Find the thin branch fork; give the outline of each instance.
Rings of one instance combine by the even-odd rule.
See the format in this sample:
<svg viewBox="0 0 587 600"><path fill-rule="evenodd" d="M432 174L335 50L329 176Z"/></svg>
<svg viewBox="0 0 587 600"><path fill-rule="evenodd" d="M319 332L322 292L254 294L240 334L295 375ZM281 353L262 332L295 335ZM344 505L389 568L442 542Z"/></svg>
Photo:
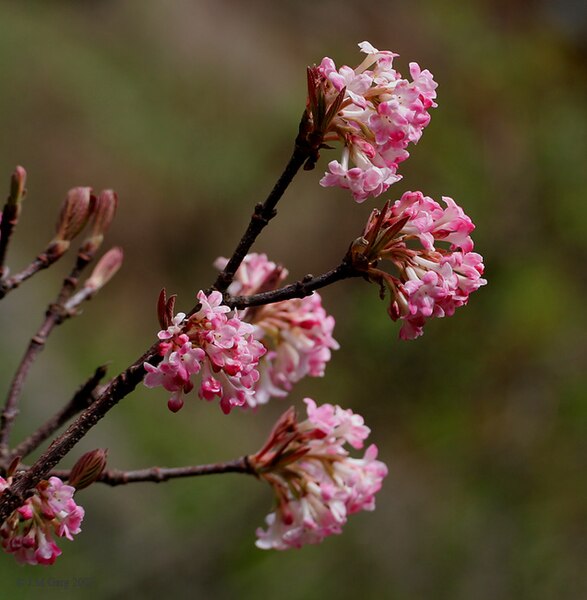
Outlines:
<svg viewBox="0 0 587 600"><path fill-rule="evenodd" d="M24 458L37 448L57 430L74 416L93 403L96 399L96 390L100 382L106 374L107 367L103 365L97 368L92 376L84 383L80 387L71 399L62 409L50 418L33 433L24 440L13 449L10 454L7 462L9 463L16 457Z"/></svg>
<svg viewBox="0 0 587 600"><path fill-rule="evenodd" d="M55 439L44 454L40 457L30 469L15 476L13 483L10 488L5 489L0 498L0 522L4 521L12 512L22 504L28 493L35 487L86 434L95 425L123 398L134 390L142 380L145 374L144 363L148 362L156 366L163 358L159 353L159 340L130 366L111 381L97 400L81 413L62 435Z"/></svg>
<svg viewBox="0 0 587 600"><path fill-rule="evenodd" d="M69 274L64 280L56 301L47 308L44 322L31 339L23 357L12 380L6 400L4 409L0 417L0 457L5 457L8 451L8 440L15 420L19 412L18 403L21 392L30 369L37 357L43 349L50 334L55 327L72 315L64 309L64 304L74 291L78 283L80 275L84 269L91 261L93 257L82 252L78 252L74 266Z"/></svg>

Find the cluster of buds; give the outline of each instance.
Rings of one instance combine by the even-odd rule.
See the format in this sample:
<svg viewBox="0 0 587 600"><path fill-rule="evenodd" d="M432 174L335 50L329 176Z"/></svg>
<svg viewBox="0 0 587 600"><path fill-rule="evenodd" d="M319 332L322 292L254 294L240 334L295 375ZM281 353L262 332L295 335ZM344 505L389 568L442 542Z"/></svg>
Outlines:
<svg viewBox="0 0 587 600"><path fill-rule="evenodd" d="M93 258L103 242L104 235L112 223L117 209L118 201L116 193L111 190L103 190L96 197L91 187L77 187L70 190L62 204L54 238L50 242L46 252L51 260L55 260L63 255L69 248L73 239L80 233L89 222L91 231L81 244L79 251L88 261Z"/></svg>
<svg viewBox="0 0 587 600"><path fill-rule="evenodd" d="M299 423L292 408L284 413L275 426L265 445L256 455L249 457L251 467L259 478L269 483L275 493L276 509L266 517L267 530L257 529L258 548L283 550L321 542L326 536L340 533L350 514L375 508L375 495L380 489L387 470L385 464L377 460L377 447L370 445L361 459L351 458L345 446L347 444L356 449L361 449L370 431L359 414L328 404L318 407L312 399L305 399L308 418Z"/></svg>
<svg viewBox="0 0 587 600"><path fill-rule="evenodd" d="M58 477L52 477L37 484L33 494L0 526L0 536L3 549L7 552L13 554L19 563L35 565L51 565L62 552L52 536L65 537L70 540L81 531L80 526L84 516L84 509L76 503L73 497L75 490L73 486L64 484ZM5 479L0 476L0 493L12 484L12 478Z"/></svg>
<svg viewBox="0 0 587 600"><path fill-rule="evenodd" d="M229 307L222 304L222 295L216 290L207 295L201 290L197 295L200 309L188 318L182 312L172 318L173 298L168 302L162 301L159 313L162 329L158 335L160 340L159 351L164 360L155 366L145 362L146 375L144 382L147 387L162 386L172 393L167 405L171 411L176 412L184 405L183 396L194 388L193 377L201 373L201 381L198 392L200 398L210 400L219 397L221 410L227 415L234 406L243 406L252 402L255 385L259 378L257 367L259 359L265 352L264 346L253 337L254 327L242 321Z"/></svg>
<svg viewBox="0 0 587 600"><path fill-rule="evenodd" d="M400 330L400 339L412 339L422 335L427 318L451 316L456 308L466 304L471 293L487 283L481 276L484 269L481 256L473 251L473 242L470 236L474 226L470 219L450 197L442 197L446 208L419 192L407 192L391 206L388 201L381 211L375 209L370 216L362 237L353 242L350 252L351 261L356 268L364 272L366 277L380 285L382 297L387 287L391 295L388 313L393 320L402 320L403 324ZM378 263L382 260L390 261L396 268L398 274L392 275L380 269ZM447 244L446 248L439 247L439 241Z"/></svg>
<svg viewBox="0 0 587 600"><path fill-rule="evenodd" d="M244 312L243 319L253 324L255 328L255 337L268 349L259 363L260 378L255 388L255 393L249 404L253 406L266 403L272 397L285 397L291 391L293 384L307 376L320 377L324 375L325 367L331 356L331 350L338 349L339 345L332 336L335 321L323 308L320 295L315 291L311 296L296 298L249 309ZM273 290L287 277L288 271L283 267L269 260L265 254L251 253L245 257L229 289L231 294L250 295ZM220 258L214 263L220 270L226 265L227 259Z"/></svg>
<svg viewBox="0 0 587 600"><path fill-rule="evenodd" d="M421 70L417 63L409 63L412 82L402 78L392 65L397 54L389 51L379 51L368 42L362 42L358 46L367 56L359 66L353 69L345 65L337 70L334 61L326 56L322 62L308 71L308 113L311 117L313 128L326 147L328 142L339 141L343 146L342 161L333 160L328 165L329 170L319 183L324 186L337 186L351 191L355 200L360 203L370 196L379 196L401 177L397 173L398 165L409 156L407 148L410 143L417 143L430 120L429 109L435 106L437 84L428 70Z"/></svg>

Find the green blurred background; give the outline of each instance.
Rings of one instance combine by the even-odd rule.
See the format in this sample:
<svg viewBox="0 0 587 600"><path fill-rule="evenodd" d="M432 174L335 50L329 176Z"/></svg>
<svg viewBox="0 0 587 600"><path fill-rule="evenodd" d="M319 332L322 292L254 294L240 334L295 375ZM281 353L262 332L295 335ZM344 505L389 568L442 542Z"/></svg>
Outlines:
<svg viewBox="0 0 587 600"><path fill-rule="evenodd" d="M21 269L51 236L58 205L70 186L113 187L120 195L120 209L108 242L125 247L125 270L75 319L55 332L26 384L15 442L60 407L95 366L111 360L110 374L120 372L152 342L157 326L154 305L161 286L179 295L179 308L190 308L195 291L212 283L214 257L231 253L255 202L263 199L287 160L305 100L305 67L329 55L339 64L359 64L358 43L366 38L378 48L399 51L398 68L406 74L410 60L430 69L439 83L439 105L421 141L401 170L405 177L384 196L395 199L408 189L455 197L477 224L476 249L484 255L488 282L455 317L430 323L423 338L401 343L375 288L354 280L324 290L325 307L337 318L336 337L341 344L323 379L300 383L289 398L299 406L304 395L350 407L364 415L390 471L374 512L352 516L342 535L299 551L267 552L254 548L254 532L271 506L270 490L241 475L109 488L98 485L78 494L87 516L75 544L62 541L63 554L53 568L19 567L8 554L0 557L2 598L57 597L66 586L69 597L106 598L170 596L219 599L312 598L538 600L587 597L584 569L587 536L585 326L587 187L587 7L582 1L481 0L433 2L249 1L0 1L0 172L6 184L16 163L28 168L29 193L8 260L13 270ZM79 444L79 451L108 446L111 467L171 466L231 459L259 448L275 418L290 404L276 400L256 414L236 411L226 418L216 406L193 400L176 416L167 411L164 391L141 389L125 400ZM254 248L287 265L293 277L321 273L336 264L376 203L356 206L348 194L316 185L327 162L340 153L325 153L317 171L301 174L284 198L278 216ZM69 264L67 259L6 298L0 315L2 392Z"/></svg>

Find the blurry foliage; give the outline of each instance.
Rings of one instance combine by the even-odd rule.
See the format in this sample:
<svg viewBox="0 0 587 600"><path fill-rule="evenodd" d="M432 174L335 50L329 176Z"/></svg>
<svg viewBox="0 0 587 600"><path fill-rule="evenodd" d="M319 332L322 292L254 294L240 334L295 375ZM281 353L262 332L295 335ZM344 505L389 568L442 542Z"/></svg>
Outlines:
<svg viewBox="0 0 587 600"><path fill-rule="evenodd" d="M254 549L254 530L269 509L271 497L257 482L236 475L107 489L97 486L79 494L87 513L82 533L51 569L17 566L8 555L0 561L4 597L35 598L39 589L18 579L42 578L46 595L76 578L94 578L83 593L87 598L183 596L214 598L338 598L533 599L579 598L586 592L581 563L586 531L585 439L587 386L584 375L585 339L587 136L586 19L573 2L371 2L366 5L336 2L156 2L152 0L17 2L0 1L0 128L0 170L6 181L16 163L29 170L29 194L8 261L14 270L23 266L49 236L60 198L74 185L115 188L121 198L120 211L108 242L125 247L125 270L75 320L56 331L27 385L15 440L61 405L96 365L111 360L111 374L121 370L150 344L156 330L154 303L161 286L179 294L179 307L190 307L196 290L212 282L214 257L230 253L255 203L266 195L288 156L305 100L304 67L326 55L351 66L359 60L355 44L367 38L377 47L398 50L400 71L413 59L431 70L439 83L439 109L388 198L416 188L432 196L453 195L478 225L474 238L486 261L488 284L453 319L431 323L422 339L401 344L374 287L350 281L324 291L325 304L337 319L336 338L342 343L323 380L302 382L290 397L296 403L305 395L351 407L364 415L390 471L375 513L352 516L344 535L298 552L266 553ZM196 463L227 459L256 450L286 403L277 400L257 413L220 414L218 408L196 400L175 416L165 409L165 393L138 389L81 443L79 451L108 445L111 465L119 468ZM371 206L355 206L347 193L319 189L319 172L300 175L284 199L278 216L256 246L287 266L294 277L332 267L360 231ZM65 267L42 274L5 300L0 317L0 373L4 388ZM335 155L325 152L320 169Z"/></svg>

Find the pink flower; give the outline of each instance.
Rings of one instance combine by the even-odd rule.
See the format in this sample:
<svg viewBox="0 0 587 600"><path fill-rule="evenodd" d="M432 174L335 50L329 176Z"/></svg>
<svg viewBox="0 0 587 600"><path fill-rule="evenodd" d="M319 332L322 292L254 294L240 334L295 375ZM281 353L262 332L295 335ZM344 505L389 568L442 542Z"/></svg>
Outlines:
<svg viewBox="0 0 587 600"><path fill-rule="evenodd" d="M255 386L255 394L248 397L248 405L253 406L266 403L272 397L284 397L290 392L294 384L306 376L319 377L324 375L325 367L331 356L331 350L340 347L332 335L335 319L326 313L322 306L320 294L314 292L311 296L293 299L246 310L242 317L254 325L255 337L263 344L267 351L259 362L260 377ZM248 295L271 290L278 286L287 275L287 270L268 260L266 255L253 253L246 256L229 289L230 293ZM220 258L214 264L221 269L226 263L226 259Z"/></svg>
<svg viewBox="0 0 587 600"><path fill-rule="evenodd" d="M370 196L378 196L387 190L389 186L399 180L401 177L395 174L395 171L386 167L381 168L371 165L363 169L359 167L348 169L348 163L349 153L343 150L343 162L342 164L337 161L331 161L328 165L329 172L320 180L320 184L325 187L334 186L350 190L356 202L361 203Z"/></svg>
<svg viewBox="0 0 587 600"><path fill-rule="evenodd" d="M388 471L385 465L377 459L376 445L369 446L362 459L351 458L345 446L347 444L360 449L370 432L359 415L329 404L317 407L313 400L306 399L308 419L298 424L293 409L288 410L279 420L264 447L248 460L258 477L268 482L276 495L276 509L266 517L267 530L258 529L256 546L263 549L286 549L321 542L326 536L340 533L349 515L362 510L374 510L376 496Z"/></svg>
<svg viewBox="0 0 587 600"><path fill-rule="evenodd" d="M393 67L393 59L399 55L386 51L379 51L366 41L358 46L367 56L360 65L353 69L347 66L337 69L333 60L327 57L316 67L310 68L309 85L309 110L315 127L323 133L325 143L339 141L343 146L342 160L329 162L329 170L319 183L324 186L335 186L350 190L358 203L370 196L379 196L401 177L396 173L399 163L408 158L407 145L417 143L430 120L429 109L435 107L436 83L428 70L421 70L417 63L409 63L412 81L405 80ZM317 106L326 106L325 115Z"/></svg>
<svg viewBox="0 0 587 600"><path fill-rule="evenodd" d="M159 332L158 337L162 340L159 349L164 360L156 366L144 362L144 367L147 372L143 383L148 387L161 386L172 394L168 402L169 409L176 413L184 404L183 396L193 389L195 376L203 372L198 392L199 397L210 401L218 396L222 410L226 415L234 406L244 406L251 401L259 374L256 368L260 357L266 352L264 346L253 337L254 327L244 322L227 306L222 304L222 296L217 290L208 295L201 291L197 295L200 306L199 310L187 319L184 313L178 313L168 328Z"/></svg>
<svg viewBox="0 0 587 600"><path fill-rule="evenodd" d="M400 339L413 339L423 334L423 326L429 318L439 318L453 315L456 308L466 304L470 294L487 283L482 277L484 269L481 256L473 251L473 242L470 236L474 226L470 219L451 198L443 197L445 208L420 192L407 192L391 206L387 203L382 211L376 210L372 212L362 237L354 244L351 254L358 269L365 270L369 279L390 290L391 300L388 311L393 320L402 320ZM398 273L393 275L381 270L377 264L382 260L389 260L395 267Z"/></svg>
<svg viewBox="0 0 587 600"><path fill-rule="evenodd" d="M34 492L0 527L0 536L2 540L2 546L6 552L13 553L18 563L35 565L39 564L48 565L53 564L61 552L53 538L54 533L57 537L65 537L70 540L81 531L80 525L84 515L84 509L73 500L75 488L65 484L56 477L52 477L47 481L40 481ZM6 480L0 477L0 492L11 485L11 477Z"/></svg>
<svg viewBox="0 0 587 600"><path fill-rule="evenodd" d="M324 375L326 365L331 359L331 350L340 348L338 344L332 336L335 322L333 317L327 314L322 306L320 294L316 293L301 299L294 299L262 307L255 316L255 324L263 334L260 341L269 349L260 364L261 376L254 399L255 404L265 404L271 396L286 396L296 382L307 376L320 377Z"/></svg>

